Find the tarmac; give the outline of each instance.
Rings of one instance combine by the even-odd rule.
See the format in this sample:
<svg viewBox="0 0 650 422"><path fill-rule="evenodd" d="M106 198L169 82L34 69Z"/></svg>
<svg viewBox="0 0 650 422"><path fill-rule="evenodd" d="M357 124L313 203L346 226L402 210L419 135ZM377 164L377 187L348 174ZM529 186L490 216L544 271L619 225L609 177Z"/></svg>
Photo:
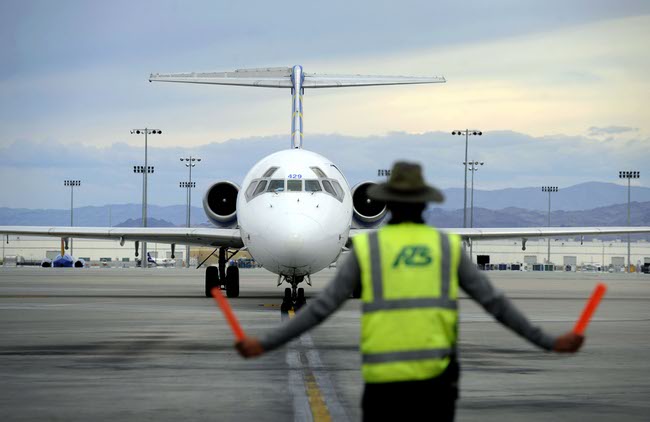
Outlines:
<svg viewBox="0 0 650 422"><path fill-rule="evenodd" d="M72 269L0 268L0 421L60 420L65 421L109 420L132 421L153 420L286 421L360 421L360 401L363 385L359 370L359 300L349 300L330 320L287 346L255 360L242 360L234 350L231 332L212 299L203 297L203 270L172 269ZM602 279L610 288L588 329L586 347L576 356L561 356L538 350L497 323L468 298L461 298L460 353L462 376L456 421L646 421L650 414L650 276L618 274L492 272L490 277L534 322L555 335L571 329L595 284ZM276 277L264 270L241 270L241 297L230 301L247 334L257 335L281 323L280 303L283 287L276 287ZM306 286L308 302L336 272L331 268L312 277L313 287Z"/></svg>

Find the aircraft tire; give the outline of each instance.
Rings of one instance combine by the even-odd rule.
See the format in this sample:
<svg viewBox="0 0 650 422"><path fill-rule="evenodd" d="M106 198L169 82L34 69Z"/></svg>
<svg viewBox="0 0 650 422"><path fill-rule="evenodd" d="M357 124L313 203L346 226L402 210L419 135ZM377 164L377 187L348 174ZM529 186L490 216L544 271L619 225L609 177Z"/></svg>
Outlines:
<svg viewBox="0 0 650 422"><path fill-rule="evenodd" d="M214 287L218 286L219 280L219 272L218 267L214 266L210 266L206 268L205 287L205 297L212 297L211 291Z"/></svg>
<svg viewBox="0 0 650 422"><path fill-rule="evenodd" d="M229 266L226 271L226 289L227 297L234 298L239 297L239 268L235 266Z"/></svg>
<svg viewBox="0 0 650 422"><path fill-rule="evenodd" d="M297 296L295 305L294 307L296 311L297 311L305 305L306 305L306 302L304 288L299 288L297 292Z"/></svg>
<svg viewBox="0 0 650 422"><path fill-rule="evenodd" d="M287 313L291 310L293 309L292 293L290 288L286 288L285 287L283 300L281 306L281 313Z"/></svg>

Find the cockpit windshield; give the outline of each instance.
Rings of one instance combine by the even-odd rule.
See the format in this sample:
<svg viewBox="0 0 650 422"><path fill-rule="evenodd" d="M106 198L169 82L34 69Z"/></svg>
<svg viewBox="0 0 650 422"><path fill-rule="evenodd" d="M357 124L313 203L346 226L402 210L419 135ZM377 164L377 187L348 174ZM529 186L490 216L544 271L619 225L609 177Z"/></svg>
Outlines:
<svg viewBox="0 0 650 422"><path fill-rule="evenodd" d="M342 202L345 195L345 191L337 180L328 177L318 167L311 167L320 179L308 179L300 180L301 177L296 178L294 174L290 174L286 179L270 179L270 176L275 173L278 167L271 167L264 173L263 177L252 181L245 192L245 196L248 201L258 196L268 192L276 194L286 192L309 192L313 194L321 192L332 196Z"/></svg>
<svg viewBox="0 0 650 422"><path fill-rule="evenodd" d="M320 184L318 180L305 180L305 191L310 192L317 192L322 191L321 185Z"/></svg>
<svg viewBox="0 0 650 422"><path fill-rule="evenodd" d="M287 180L287 191L292 192L297 192L302 191L302 180Z"/></svg>
<svg viewBox="0 0 650 422"><path fill-rule="evenodd" d="M282 179L273 179L275 180L271 180L268 186L268 191L271 192L280 192L284 191L284 182L286 182Z"/></svg>

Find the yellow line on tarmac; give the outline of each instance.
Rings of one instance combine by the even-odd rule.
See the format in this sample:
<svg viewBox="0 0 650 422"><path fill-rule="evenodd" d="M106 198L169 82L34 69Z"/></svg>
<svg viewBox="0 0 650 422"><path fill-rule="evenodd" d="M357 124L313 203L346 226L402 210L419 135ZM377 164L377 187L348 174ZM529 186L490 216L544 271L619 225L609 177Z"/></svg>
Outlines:
<svg viewBox="0 0 650 422"><path fill-rule="evenodd" d="M307 369L304 374L305 386L309 402L312 415L314 422L330 422L332 420L314 375L311 370ZM295 316L295 310L289 310L288 312L290 319Z"/></svg>

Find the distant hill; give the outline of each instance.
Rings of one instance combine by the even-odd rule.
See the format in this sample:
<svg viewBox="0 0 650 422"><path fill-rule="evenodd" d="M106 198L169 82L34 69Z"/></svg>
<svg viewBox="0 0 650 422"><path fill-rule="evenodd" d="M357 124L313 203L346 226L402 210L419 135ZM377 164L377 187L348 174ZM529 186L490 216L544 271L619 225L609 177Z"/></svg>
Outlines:
<svg viewBox="0 0 650 422"><path fill-rule="evenodd" d="M552 225L557 226L603 226L626 225L627 187L609 183L590 182L564 188L552 195ZM547 225L547 205L548 195L542 192L540 187L489 191L475 190L475 227L518 227ZM110 226L141 227L142 208L140 204L116 204L112 205L80 207L74 210L75 226L102 227ZM66 209L26 209L0 208L0 225L70 226L70 212ZM441 227L462 227L463 189L449 189L445 191L447 199L445 203L427 210L426 218L429 223ZM186 226L186 207L182 205L164 206L148 205L149 226L156 227ZM632 191L632 225L650 225L650 188L634 187ZM201 208L192 206L192 226L212 227ZM160 226L154 226L153 221L159 221Z"/></svg>
<svg viewBox="0 0 650 422"><path fill-rule="evenodd" d="M115 204L117 205L93 206L75 208L74 213L75 226L88 227L100 227L117 226L129 220L141 220L142 214L142 208L140 204ZM30 225L41 226L45 225L60 226L70 226L70 209L63 210L57 209L42 209L38 210L26 209L0 208L0 225ZM173 226L186 226L186 207L182 205L166 206L148 205L148 220L154 219L163 220ZM197 225L208 221L202 208L192 207L192 225Z"/></svg>
<svg viewBox="0 0 650 422"><path fill-rule="evenodd" d="M588 210L611 205L626 203L627 199L627 186L610 183L588 182L564 188L562 186L557 193L551 193L552 210L563 210L567 211ZM490 191L475 188L474 195L474 207L495 210L500 210L512 207L530 210L546 211L548 207L548 194L541 191L541 187L503 189ZM442 207L447 210L459 209L463 208L463 188L453 188L444 190L446 200ZM650 201L650 188L642 187L631 187L631 197L633 201L644 202ZM470 198L468 185L468 207Z"/></svg>
<svg viewBox="0 0 650 422"><path fill-rule="evenodd" d="M627 204L618 204L610 206L578 211L551 211L551 225L556 227L589 226L627 226ZM547 212L512 207L499 210L492 210L474 207L474 227L515 227L548 226L548 216ZM454 228L463 227L463 210L448 210L438 207L433 207L425 210L425 219L429 224L439 227ZM641 203L637 202L631 202L631 220L633 225L642 226L650 226L650 201Z"/></svg>
<svg viewBox="0 0 650 422"><path fill-rule="evenodd" d="M168 221L160 219L152 218L148 218L147 223L147 227L175 227L175 225ZM142 227L142 218L137 219L129 219L121 223L114 226L115 227Z"/></svg>

